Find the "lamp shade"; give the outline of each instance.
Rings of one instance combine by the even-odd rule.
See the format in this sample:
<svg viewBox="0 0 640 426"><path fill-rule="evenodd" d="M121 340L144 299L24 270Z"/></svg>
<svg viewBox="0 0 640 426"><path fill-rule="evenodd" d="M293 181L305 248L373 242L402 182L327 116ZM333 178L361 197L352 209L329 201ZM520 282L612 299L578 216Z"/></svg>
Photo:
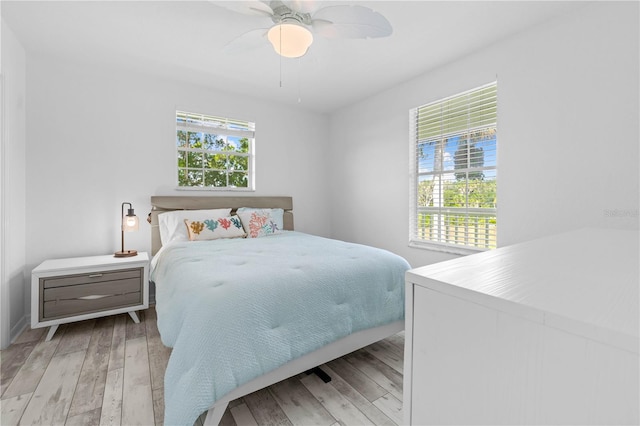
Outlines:
<svg viewBox="0 0 640 426"><path fill-rule="evenodd" d="M296 58L304 55L313 41L313 37L310 31L300 24L287 22L289 23L281 23L272 27L268 32L267 37L273 46L276 52L282 56L289 58Z"/></svg>
<svg viewBox="0 0 640 426"><path fill-rule="evenodd" d="M138 218L134 213L133 215L133 209L129 209L129 214L125 215L123 219L123 230L127 232L136 231L137 231L139 227L139 223Z"/></svg>

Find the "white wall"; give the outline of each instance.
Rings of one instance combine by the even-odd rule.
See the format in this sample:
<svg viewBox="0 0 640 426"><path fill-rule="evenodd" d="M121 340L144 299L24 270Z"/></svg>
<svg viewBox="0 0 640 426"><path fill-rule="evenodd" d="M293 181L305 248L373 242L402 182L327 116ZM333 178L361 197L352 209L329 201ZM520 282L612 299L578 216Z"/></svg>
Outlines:
<svg viewBox="0 0 640 426"><path fill-rule="evenodd" d="M498 79L498 242L500 246L585 226L638 228L639 184L639 54L638 3L594 2L570 16L561 17L447 65L351 106L332 113L330 125L331 187L333 211L331 225L333 237L385 248L404 256L414 267L453 257L433 251L408 247L408 213L409 109ZM422 54L428 54L428 44Z"/></svg>
<svg viewBox="0 0 640 426"><path fill-rule="evenodd" d="M26 248L25 243L25 51L10 28L2 21L1 28L1 54L2 94L0 98L2 113L1 139L2 143L1 177L2 187L1 204L2 208L1 221L1 234L2 244L0 248L1 268L0 266L1 290L0 322L2 323L0 347L5 348L10 342L11 337L15 337L27 323L23 313L27 304L24 295L26 270L25 265Z"/></svg>
<svg viewBox="0 0 640 426"><path fill-rule="evenodd" d="M595 3L574 14L528 31L334 113L330 117L132 72L76 63L31 52L26 56L26 159L19 139L11 139L17 162L26 168L26 184L18 181L11 185L16 210L21 208L20 193L26 193L26 213L18 216L11 232L16 236L16 257L27 251L19 267L27 276L15 282L24 289L23 311L15 313L20 319L29 314L29 271L44 259L109 253L118 249L120 204L129 200L142 220L148 212L150 195L187 195L174 189L174 116L176 108L254 120L257 124L257 190L253 195L293 195L297 230L383 247L404 256L415 266L448 259L451 255L408 247L408 109L499 78L499 244L503 245L586 225L638 228L638 217L610 217L605 211L638 212L638 3ZM126 234L128 248L150 250L150 229L143 219L139 232Z"/></svg>
<svg viewBox="0 0 640 426"><path fill-rule="evenodd" d="M221 195L230 193L175 190L175 108L197 112L256 121L256 191L252 193L233 192L232 195L288 195L293 197L296 229L304 232L329 236L329 222L324 163L326 142L328 138L328 117L276 105L269 102L217 92L197 86L114 69L100 69L92 65L71 63L43 55L27 54L27 94L29 107L27 111L27 232L27 266L29 270L47 258L108 254L120 249L120 211L122 202L131 202L141 222L139 231L125 234L125 247L150 252L150 228L145 219L150 209L150 195Z"/></svg>

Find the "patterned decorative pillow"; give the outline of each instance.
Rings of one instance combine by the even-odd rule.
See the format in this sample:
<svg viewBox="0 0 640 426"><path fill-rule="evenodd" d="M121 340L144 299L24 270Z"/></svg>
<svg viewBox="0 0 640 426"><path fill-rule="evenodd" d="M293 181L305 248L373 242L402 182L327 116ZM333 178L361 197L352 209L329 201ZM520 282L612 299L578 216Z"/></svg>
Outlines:
<svg viewBox="0 0 640 426"><path fill-rule="evenodd" d="M226 238L242 238L246 236L240 218L236 215L233 216L207 219L203 220L195 220L183 219L188 231L190 241L207 240Z"/></svg>
<svg viewBox="0 0 640 426"><path fill-rule="evenodd" d="M215 219L223 217L227 217L231 215L231 208L225 208L223 209L191 210L179 210L162 213L158 215L159 228L162 245L165 245L172 241L189 241L189 235L184 223L184 219L188 219L192 221L201 221L207 219Z"/></svg>
<svg viewBox="0 0 640 426"><path fill-rule="evenodd" d="M281 233L283 229L283 209L268 209L246 208L238 208L237 213L241 220L248 238L255 238L262 237L274 234Z"/></svg>

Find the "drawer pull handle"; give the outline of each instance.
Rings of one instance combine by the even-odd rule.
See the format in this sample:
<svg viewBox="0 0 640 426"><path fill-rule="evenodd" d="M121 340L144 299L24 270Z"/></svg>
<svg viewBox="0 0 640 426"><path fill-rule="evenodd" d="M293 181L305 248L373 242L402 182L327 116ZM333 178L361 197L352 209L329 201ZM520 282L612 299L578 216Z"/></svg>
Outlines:
<svg viewBox="0 0 640 426"><path fill-rule="evenodd" d="M97 273L99 274L93 274L89 275L89 278L95 278L102 277L103 274L101 273Z"/></svg>
<svg viewBox="0 0 640 426"><path fill-rule="evenodd" d="M103 298L107 297L111 297L115 295L110 294L108 295L90 295L81 297L77 297L76 299L81 300L94 300Z"/></svg>

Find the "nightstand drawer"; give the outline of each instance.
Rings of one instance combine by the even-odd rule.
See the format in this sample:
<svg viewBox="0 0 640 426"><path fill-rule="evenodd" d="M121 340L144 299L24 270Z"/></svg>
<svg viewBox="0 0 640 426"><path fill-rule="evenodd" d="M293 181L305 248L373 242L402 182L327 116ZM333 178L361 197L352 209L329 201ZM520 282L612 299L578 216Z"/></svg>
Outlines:
<svg viewBox="0 0 640 426"><path fill-rule="evenodd" d="M83 274L78 274L72 275L40 278L41 286L46 289L49 288L67 286L71 286L83 284L96 283L134 278L140 279L143 272L142 268L136 268L136 269L113 271L100 271Z"/></svg>
<svg viewBox="0 0 640 426"><path fill-rule="evenodd" d="M56 277L46 277L40 279L41 302L40 321L48 320L125 307L143 304L143 278L144 272L142 268L135 269L71 275Z"/></svg>
<svg viewBox="0 0 640 426"><path fill-rule="evenodd" d="M49 301L45 301L43 307L43 316L42 320L46 320L60 318L77 315L90 312L97 312L111 309L137 305L141 304L142 296L141 292L111 295L93 299L83 299L79 298L71 299L65 299Z"/></svg>

